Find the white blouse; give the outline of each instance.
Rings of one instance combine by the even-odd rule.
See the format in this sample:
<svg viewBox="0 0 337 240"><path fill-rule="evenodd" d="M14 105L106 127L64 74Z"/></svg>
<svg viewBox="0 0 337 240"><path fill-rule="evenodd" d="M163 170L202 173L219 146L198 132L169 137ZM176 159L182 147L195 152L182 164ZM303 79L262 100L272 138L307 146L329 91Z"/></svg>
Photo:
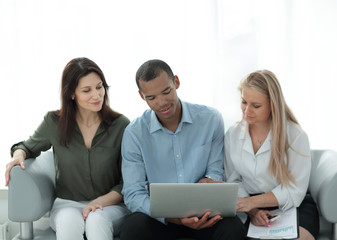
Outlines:
<svg viewBox="0 0 337 240"><path fill-rule="evenodd" d="M289 164L289 170L297 184L291 182L289 186L285 186L281 187L281 183L275 179L268 169L271 149L271 133L270 131L265 141L256 154L254 152L251 138L245 122L233 126L226 132L225 143L225 174L228 182L239 182L239 197L247 197L251 194L273 192L278 202L281 209L286 210L292 207L298 207L304 198L308 187L311 168L311 158L309 142L306 134L299 125L292 123L287 123L287 135L289 146L288 150Z"/></svg>

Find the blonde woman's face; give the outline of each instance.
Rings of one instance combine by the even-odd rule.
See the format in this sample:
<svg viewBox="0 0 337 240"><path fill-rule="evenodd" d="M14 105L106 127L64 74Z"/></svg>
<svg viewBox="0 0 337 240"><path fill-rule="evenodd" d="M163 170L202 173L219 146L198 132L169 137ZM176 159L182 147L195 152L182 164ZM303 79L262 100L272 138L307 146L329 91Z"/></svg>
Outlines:
<svg viewBox="0 0 337 240"><path fill-rule="evenodd" d="M245 120L250 124L261 124L269 122L271 111L271 109L269 101L267 97L263 94L254 89L250 88L244 88L241 93L241 107L243 114Z"/></svg>

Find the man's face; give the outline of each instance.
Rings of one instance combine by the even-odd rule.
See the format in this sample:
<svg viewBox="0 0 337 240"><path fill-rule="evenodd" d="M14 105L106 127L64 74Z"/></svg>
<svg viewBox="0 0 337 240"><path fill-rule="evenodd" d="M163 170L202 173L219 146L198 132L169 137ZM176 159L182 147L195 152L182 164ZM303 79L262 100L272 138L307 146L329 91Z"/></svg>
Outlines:
<svg viewBox="0 0 337 240"><path fill-rule="evenodd" d="M173 82L171 78L169 78L166 72L162 71L159 76L147 82L140 80L139 82L140 88L139 92L141 97L146 101L148 105L155 113L161 123L165 126L165 122L176 120L180 121L181 109L180 102L177 95L176 89L178 89L180 84L179 80L176 75Z"/></svg>

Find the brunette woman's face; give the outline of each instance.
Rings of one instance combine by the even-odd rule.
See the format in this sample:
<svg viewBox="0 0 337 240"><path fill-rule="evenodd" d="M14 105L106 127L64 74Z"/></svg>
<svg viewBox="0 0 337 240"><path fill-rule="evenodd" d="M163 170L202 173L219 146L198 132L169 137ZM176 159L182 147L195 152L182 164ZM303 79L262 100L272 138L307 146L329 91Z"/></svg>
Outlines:
<svg viewBox="0 0 337 240"><path fill-rule="evenodd" d="M80 79L78 85L75 90L75 92L73 96L74 97L78 107L79 111L90 111L97 112L101 110L104 101L105 91L102 80L101 79L97 73L92 72L85 76Z"/></svg>
<svg viewBox="0 0 337 240"><path fill-rule="evenodd" d="M266 95L263 94L252 88L244 88L241 93L241 97L242 99L241 103L241 107L244 118L249 124L264 123L268 122L270 119L271 110L270 103Z"/></svg>

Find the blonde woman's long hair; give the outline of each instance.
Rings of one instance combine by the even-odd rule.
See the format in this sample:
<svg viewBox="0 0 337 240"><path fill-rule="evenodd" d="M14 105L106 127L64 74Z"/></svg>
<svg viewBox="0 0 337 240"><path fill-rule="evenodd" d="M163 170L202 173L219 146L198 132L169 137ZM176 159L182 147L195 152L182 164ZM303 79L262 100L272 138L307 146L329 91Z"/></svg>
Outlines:
<svg viewBox="0 0 337 240"><path fill-rule="evenodd" d="M242 90L246 88L251 88L265 95L269 101L271 108L271 154L269 164L269 170L277 180L281 182L281 186L289 186L291 182L295 184L295 180L288 169L289 163L288 153L287 149L289 148L286 131L286 125L288 121L299 124L294 115L286 104L281 87L274 73L268 70L258 70L247 75L240 83L239 90L242 94ZM284 160L284 156L286 156L286 161Z"/></svg>

